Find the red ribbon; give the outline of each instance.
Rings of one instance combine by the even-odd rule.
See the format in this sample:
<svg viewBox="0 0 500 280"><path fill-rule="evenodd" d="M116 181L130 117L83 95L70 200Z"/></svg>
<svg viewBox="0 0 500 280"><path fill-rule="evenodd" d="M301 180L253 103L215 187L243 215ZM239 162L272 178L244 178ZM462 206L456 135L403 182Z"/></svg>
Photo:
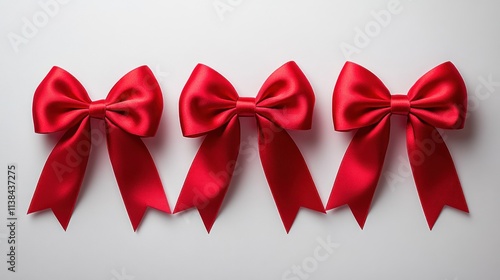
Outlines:
<svg viewBox="0 0 500 280"><path fill-rule="evenodd" d="M461 129L464 125L467 101L466 87L458 71L451 62L444 63L431 70L423 76L412 86L407 95L391 95L380 79L368 70L352 62L347 62L341 72L333 94L333 113L335 129L339 131L357 130L344 156L326 208L328 210L348 204L361 229L364 225L381 172L389 140L390 128L390 116L394 114L407 116L406 136L409 159L420 201L430 229L431 230L445 204L468 213L467 204L450 154L437 128L450 129Z"/></svg>
<svg viewBox="0 0 500 280"><path fill-rule="evenodd" d="M33 114L35 133L53 133L59 131L66 131L47 159L31 202L28 213L51 209L65 230L68 226L83 180L93 140L99 133L91 130L91 118L100 119L105 123L105 134L99 137L106 139L111 162L120 191L134 230L138 227L147 208L151 207L169 213L169 206L154 162L147 148L140 138L154 136L159 124L163 108L163 101L160 87L153 74L147 66L141 66L128 73L115 84L105 100L91 101L86 91L79 81L69 73L58 67L53 67L34 93Z"/></svg>
<svg viewBox="0 0 500 280"><path fill-rule="evenodd" d="M191 137L207 135L194 159L183 186L174 213L194 207L198 210L209 233L215 220L231 179L239 152L240 140L240 128L239 117L255 117L257 124L260 159L273 196L285 228L289 231L300 207L304 207L324 213L324 208L305 162L298 148L285 129L310 130L315 97L308 80L294 62L288 62L278 69L265 81L256 98L239 97L233 86L219 73L207 66L200 64L194 69L181 94L179 106L181 126L184 136Z"/></svg>

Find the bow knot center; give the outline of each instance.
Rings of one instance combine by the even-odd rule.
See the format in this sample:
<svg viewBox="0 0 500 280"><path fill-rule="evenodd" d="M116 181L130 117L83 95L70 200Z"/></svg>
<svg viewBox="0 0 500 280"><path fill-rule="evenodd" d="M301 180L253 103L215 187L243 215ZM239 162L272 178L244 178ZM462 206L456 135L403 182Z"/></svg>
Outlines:
<svg viewBox="0 0 500 280"><path fill-rule="evenodd" d="M239 97L237 101L236 102L236 114L240 116L247 117L251 117L255 115L255 110L256 106L254 97Z"/></svg>
<svg viewBox="0 0 500 280"><path fill-rule="evenodd" d="M93 118L104 119L106 115L106 105L105 100L99 100L97 101L93 101L89 106L89 116Z"/></svg>
<svg viewBox="0 0 500 280"><path fill-rule="evenodd" d="M396 95L392 95L390 105L392 114L403 115L408 115L410 111L410 103L409 99L407 95L402 95L398 94Z"/></svg>

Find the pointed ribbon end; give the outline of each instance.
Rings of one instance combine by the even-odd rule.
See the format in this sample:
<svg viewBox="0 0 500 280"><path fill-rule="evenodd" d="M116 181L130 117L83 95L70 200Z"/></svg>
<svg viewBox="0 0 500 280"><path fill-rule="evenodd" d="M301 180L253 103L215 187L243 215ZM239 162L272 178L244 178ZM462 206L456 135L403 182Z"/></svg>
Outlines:
<svg viewBox="0 0 500 280"><path fill-rule="evenodd" d="M51 209L54 214L64 230L66 231L69 224L70 218L71 218L71 214L68 214L64 211L59 211L53 208Z"/></svg>
<svg viewBox="0 0 500 280"><path fill-rule="evenodd" d="M211 230L216 218L217 214L215 211L215 213L211 212L203 211L202 209L198 209L199 212L203 222L207 231L207 233L210 233Z"/></svg>
<svg viewBox="0 0 500 280"><path fill-rule="evenodd" d="M130 219L134 232L136 232L141 222L145 212L145 209L142 214L141 216L137 215L137 217L132 218L132 216L130 216Z"/></svg>
<svg viewBox="0 0 500 280"><path fill-rule="evenodd" d="M361 229L363 229L366 221L370 205L366 206L362 205L357 205L341 202L333 198L336 196L332 196L329 200L326 207L326 210L331 210L345 205L349 206L350 209L357 222Z"/></svg>
<svg viewBox="0 0 500 280"><path fill-rule="evenodd" d="M467 204L464 198L463 200L457 203L451 203L445 204L438 208L434 209L432 209L424 208L424 213L430 230L432 230L436 222L445 206L448 206L464 212L469 213L468 205Z"/></svg>
<svg viewBox="0 0 500 280"><path fill-rule="evenodd" d="M165 199L164 203L154 205L150 205L143 207L141 207L141 209L137 208L133 211L128 211L130 220L133 227L134 231L137 231L138 228L147 211L147 210L151 208L171 215L171 211L167 201Z"/></svg>
<svg viewBox="0 0 500 280"><path fill-rule="evenodd" d="M58 209L53 207L49 207L37 205L32 202L29 207L27 214L31 214L42 211L49 210L51 211L59 222L63 229L66 231L69 224L70 218L71 220L72 211L67 211L67 209Z"/></svg>
<svg viewBox="0 0 500 280"><path fill-rule="evenodd" d="M291 225L289 226L285 226L286 233L289 234L290 228L291 230Z"/></svg>
<svg viewBox="0 0 500 280"><path fill-rule="evenodd" d="M349 208L350 208L357 222L361 229L363 229L368 215L369 207L369 206L365 208L365 207L354 206L349 204Z"/></svg>

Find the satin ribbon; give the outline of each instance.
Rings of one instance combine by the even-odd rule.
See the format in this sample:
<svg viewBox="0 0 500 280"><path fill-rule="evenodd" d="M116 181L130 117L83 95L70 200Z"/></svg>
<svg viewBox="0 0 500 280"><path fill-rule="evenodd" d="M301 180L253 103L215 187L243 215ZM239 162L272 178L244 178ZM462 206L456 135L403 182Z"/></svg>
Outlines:
<svg viewBox="0 0 500 280"><path fill-rule="evenodd" d="M194 69L181 94L179 104L181 128L184 136L193 137L206 136L190 167L174 211L174 213L194 207L198 209L207 230L209 232L215 220L231 180L239 152L240 140L240 128L239 117L251 117L256 119L258 130L259 154L267 180L286 231L290 230L300 207L304 207L324 213L324 208L321 201L304 159L296 145L285 129L305 130L310 128L315 97L308 80L294 62L288 62L274 72L265 82L255 98L247 97L239 97L233 86L219 73L207 66L200 64Z"/></svg>
<svg viewBox="0 0 500 280"><path fill-rule="evenodd" d="M28 213L51 209L65 230L70 220L83 180L94 138L106 138L109 155L118 185L127 211L134 230L138 227L148 206L169 213L170 209L154 162L147 148L140 138L154 136L159 124L163 108L162 94L158 83L148 66L141 66L131 71L118 81L104 100L91 101L86 91L79 81L68 72L58 67L53 67L38 87L35 93L33 103L33 116L35 133L50 133L65 131L46 161L31 202ZM105 127L104 131L91 130L91 118L102 120Z"/></svg>
<svg viewBox="0 0 500 280"><path fill-rule="evenodd" d="M464 125L467 102L467 96L465 84L458 71L451 62L446 62L429 71L412 86L406 95L391 95L380 79L368 70L352 62L347 62L341 72L333 93L333 117L335 129L339 131L357 130L342 160L326 209L328 210L344 205L348 205L361 228L363 228L382 169L389 140L391 115L401 115L407 117L406 135L408 155L416 187L429 228L432 229L443 207L447 205L468 213L467 204L450 154L437 128L446 129L461 129Z"/></svg>

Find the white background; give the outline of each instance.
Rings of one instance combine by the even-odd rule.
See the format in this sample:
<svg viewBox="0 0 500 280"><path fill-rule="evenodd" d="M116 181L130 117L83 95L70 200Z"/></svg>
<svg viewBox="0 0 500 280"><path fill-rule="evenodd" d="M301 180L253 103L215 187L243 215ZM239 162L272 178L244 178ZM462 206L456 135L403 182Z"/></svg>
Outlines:
<svg viewBox="0 0 500 280"><path fill-rule="evenodd" d="M499 149L500 85L485 87L483 80L500 81L500 25L498 1L460 1L400 0L398 11L383 26L375 22L372 12L385 11L390 0L338 1L259 0L135 1L72 1L61 5L43 20L44 8L36 1L1 1L0 8L0 186L0 279L115 279L361 279L500 279L500 153ZM211 233L207 233L196 210L172 216L149 210L137 232L133 232L116 184L104 142L93 147L83 189L67 231L63 230L50 211L33 215L25 214L42 168L59 135L34 134L31 110L33 92L54 64L64 68L80 80L94 100L103 98L116 81L131 69L146 63L155 72L164 93L165 109L157 137L145 140L157 164L171 207L175 205L185 176L201 140L184 138L180 131L177 103L180 92L195 65L200 62L209 65L227 77L242 96L254 96L268 75L288 60L295 60L310 80L317 97L312 131L291 132L308 163L322 199L326 204L340 161L353 133L334 132L331 117L331 93L345 60L352 60L365 66L381 78L393 93L404 93L422 74L444 61L452 60L463 76L469 89L470 109L464 130L446 132L446 142L454 159L471 214L445 208L432 231L428 229L408 167L405 145L404 119L393 117L391 141L383 173L400 176L398 181L381 180L364 229L360 229L348 208L341 208L324 215L307 210L301 210L289 234L285 232L268 188L257 153L255 123L243 120L242 139L255 147L255 154L240 157L243 172L235 177ZM18 261L16 273L7 272L6 169L8 163L18 164ZM368 26L372 34L364 45L355 42L356 28L363 30ZM27 21L39 24L27 39L21 32ZM342 42L360 49L348 57L340 49ZM320 248L320 240L336 243L330 252ZM18 45L11 43L12 33L27 40ZM231 8L218 13L215 6L221 3ZM295 265L304 273L294 275L291 268Z"/></svg>

